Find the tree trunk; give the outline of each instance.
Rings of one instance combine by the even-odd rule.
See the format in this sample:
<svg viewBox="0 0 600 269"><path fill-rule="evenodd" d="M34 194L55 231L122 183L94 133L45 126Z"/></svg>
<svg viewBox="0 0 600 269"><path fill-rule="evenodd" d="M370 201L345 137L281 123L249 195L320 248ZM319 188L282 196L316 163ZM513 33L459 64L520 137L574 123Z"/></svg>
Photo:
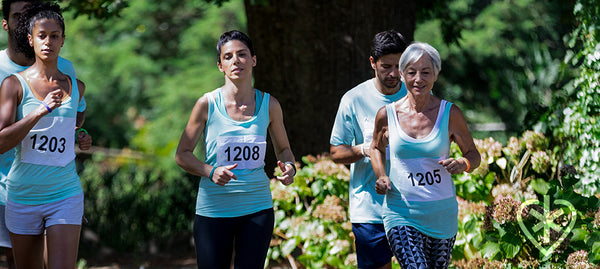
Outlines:
<svg viewBox="0 0 600 269"><path fill-rule="evenodd" d="M373 77L374 73L369 64L370 44L376 32L392 29L399 31L409 41L413 39L416 16L416 1L394 1L372 0L367 1L347 0L271 0L266 4L252 4L261 1L244 0L248 23L248 35L252 38L257 58L257 65L254 70L255 88L271 93L282 105L285 124L292 149L297 159L308 154L319 154L329 151L329 140L334 119L340 99L345 92L366 79ZM272 154L268 154L267 165L273 165L275 161Z"/></svg>

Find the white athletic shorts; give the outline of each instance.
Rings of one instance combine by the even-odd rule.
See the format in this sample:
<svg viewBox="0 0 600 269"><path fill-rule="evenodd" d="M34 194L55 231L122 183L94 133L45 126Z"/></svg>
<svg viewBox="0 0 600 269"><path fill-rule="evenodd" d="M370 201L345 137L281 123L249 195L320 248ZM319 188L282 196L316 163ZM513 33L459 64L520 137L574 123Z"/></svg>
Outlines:
<svg viewBox="0 0 600 269"><path fill-rule="evenodd" d="M6 206L4 205L0 205L0 247L11 248L12 248L11 242L10 240L9 231L7 228L5 220L5 212Z"/></svg>
<svg viewBox="0 0 600 269"><path fill-rule="evenodd" d="M9 231L15 234L28 235L36 235L43 234L45 229L53 225L61 224L82 225L83 213L83 203L84 193L61 200L47 204L35 205L28 205L20 204L7 200L6 211L6 225Z"/></svg>

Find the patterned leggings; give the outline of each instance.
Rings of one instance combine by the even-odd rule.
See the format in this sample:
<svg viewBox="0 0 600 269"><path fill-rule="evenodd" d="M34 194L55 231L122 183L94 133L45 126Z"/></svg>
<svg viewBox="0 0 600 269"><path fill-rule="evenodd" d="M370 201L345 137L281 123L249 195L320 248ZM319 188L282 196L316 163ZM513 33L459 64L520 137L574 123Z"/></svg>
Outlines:
<svg viewBox="0 0 600 269"><path fill-rule="evenodd" d="M455 236L449 239L436 239L428 236L409 226L398 226L389 230L387 235L392 251L403 269L413 269L448 268L452 250L455 240Z"/></svg>

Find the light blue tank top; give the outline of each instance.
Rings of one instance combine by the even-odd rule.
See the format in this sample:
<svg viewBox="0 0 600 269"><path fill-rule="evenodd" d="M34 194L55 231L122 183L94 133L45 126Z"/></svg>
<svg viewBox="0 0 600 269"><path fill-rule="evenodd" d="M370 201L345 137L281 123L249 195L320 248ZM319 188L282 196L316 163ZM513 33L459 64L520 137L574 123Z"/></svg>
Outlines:
<svg viewBox="0 0 600 269"><path fill-rule="evenodd" d="M8 173L14 159L16 149L13 148L5 153L0 155L0 205L5 205L6 201L6 184ZM22 66L15 63L9 58L5 49L0 52L0 82L10 75L23 71L29 67L27 66ZM73 65L69 60L59 57L57 65L60 71L72 77L76 77L75 71ZM78 111L82 112L86 110L86 104L83 97L79 104Z"/></svg>
<svg viewBox="0 0 600 269"><path fill-rule="evenodd" d="M231 171L237 176L237 180L233 179L224 186L219 186L207 177L202 177L200 181L196 205L196 215L208 217L236 217L254 213L273 207L269 179L264 170L264 159L266 151L266 140L269 123L269 103L270 95L256 90L256 109L253 117L246 121L237 121L230 118L226 111L221 88L207 94L209 106L204 138L206 153L205 162L213 166L220 166L238 163L238 167Z"/></svg>
<svg viewBox="0 0 600 269"><path fill-rule="evenodd" d="M8 199L16 203L31 205L45 204L57 201L83 193L79 178L76 172L74 148L75 122L79 100L79 92L75 77L71 76L71 97L62 101L62 105L43 117L16 148L16 155L8 176ZM41 102L33 93L29 85L21 75L15 74L21 83L23 91L23 99L17 110L16 121L20 120L25 116L40 106ZM44 165L35 163L51 163L54 165Z"/></svg>
<svg viewBox="0 0 600 269"><path fill-rule="evenodd" d="M450 174L437 162L448 158L450 146L450 142L448 128L449 114L452 104L442 99L434 128L426 138L416 139L409 136L400 128L394 104L386 105L388 119L391 160L390 178L392 187L387 193L384 202L384 224L386 231L398 226L411 226L432 238L445 239L453 237L458 231L457 222L458 204L456 200L455 187Z"/></svg>

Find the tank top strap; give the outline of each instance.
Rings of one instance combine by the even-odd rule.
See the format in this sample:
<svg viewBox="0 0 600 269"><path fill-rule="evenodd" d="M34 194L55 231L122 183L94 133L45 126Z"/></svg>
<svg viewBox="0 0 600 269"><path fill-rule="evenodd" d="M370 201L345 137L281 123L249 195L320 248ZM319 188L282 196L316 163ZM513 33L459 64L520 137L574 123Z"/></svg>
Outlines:
<svg viewBox="0 0 600 269"><path fill-rule="evenodd" d="M71 100L77 104L81 101L81 97L80 97L78 88L77 79L76 77L70 74L68 74L64 73L70 78L71 82L71 92L70 96Z"/></svg>
<svg viewBox="0 0 600 269"><path fill-rule="evenodd" d="M24 77L17 73L12 74L18 79L21 85L22 88L23 98L21 99L25 100L25 99L30 97L34 95L33 94L27 82Z"/></svg>
<svg viewBox="0 0 600 269"><path fill-rule="evenodd" d="M269 108L270 94L266 92L261 92L260 90L256 90L256 100L257 108L255 112L255 115L259 116L259 114L267 113L266 115L268 119Z"/></svg>
<svg viewBox="0 0 600 269"><path fill-rule="evenodd" d="M439 117L440 118L438 127L441 132L446 132L445 136L448 133L449 119L451 107L454 104L445 100L442 100L442 102L440 105L440 110L442 110Z"/></svg>
<svg viewBox="0 0 600 269"><path fill-rule="evenodd" d="M397 130L397 128L399 128L398 122L398 118L396 114L396 113L395 109L396 101L385 106L386 108L388 124L388 131ZM390 135L391 137L391 132Z"/></svg>
<svg viewBox="0 0 600 269"><path fill-rule="evenodd" d="M208 113L209 119L212 114L213 114L216 109L218 109L217 102L218 97L221 90L219 87L217 90L210 92L206 94L208 101Z"/></svg>

